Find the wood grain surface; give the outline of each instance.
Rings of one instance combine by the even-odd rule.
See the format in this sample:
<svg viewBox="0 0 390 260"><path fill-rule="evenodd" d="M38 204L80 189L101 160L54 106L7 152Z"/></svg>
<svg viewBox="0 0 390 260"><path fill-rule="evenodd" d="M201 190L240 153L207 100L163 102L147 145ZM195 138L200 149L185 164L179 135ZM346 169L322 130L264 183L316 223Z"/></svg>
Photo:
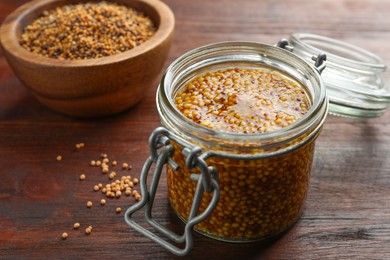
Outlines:
<svg viewBox="0 0 390 260"><path fill-rule="evenodd" d="M96 168L89 166L90 161L98 158L101 153L107 153L111 160L128 163L134 167L125 173L137 178L148 153L147 139L150 132L160 125L155 103L155 89L150 89L143 100L134 108L115 116L91 120L77 120L51 111L36 100L14 75L0 50L0 208L0 259L21 259L28 258L51 259L103 259L107 258L140 259L173 259L178 258L128 227L123 220L123 212L135 199L126 197L109 200L104 208L98 204L103 195L92 191L93 185L99 182L107 183L109 179ZM359 120L329 116L316 145L315 159L307 202L303 216L283 237L268 245L251 244L235 244L219 242L194 233L194 248L187 258L194 259L310 259L390 259L390 110L380 118ZM337 38L370 50L382 57L385 63L390 64L390 0L298 0L294 1L276 0L253 1L247 0L192 1L164 0L172 9L176 17L176 29L172 47L165 67L184 52L208 43L232 40L256 41L273 44L295 32L309 32ZM177 232L181 232L183 227L167 202L165 177L162 178L153 212L155 218ZM13 10L25 0L0 0L0 22ZM80 222L83 227L93 225L93 232L88 236L72 227L74 222ZM85 205L88 200L94 201L94 206L89 209ZM76 149L75 144L85 142L84 149ZM62 232L67 232L69 236L65 241L61 239ZM85 181L78 180L81 173L88 175ZM122 214L116 214L114 209L122 206ZM389 83L390 75L387 71L383 77ZM63 156L63 161L55 161L58 154ZM117 167L119 174L124 172Z"/></svg>

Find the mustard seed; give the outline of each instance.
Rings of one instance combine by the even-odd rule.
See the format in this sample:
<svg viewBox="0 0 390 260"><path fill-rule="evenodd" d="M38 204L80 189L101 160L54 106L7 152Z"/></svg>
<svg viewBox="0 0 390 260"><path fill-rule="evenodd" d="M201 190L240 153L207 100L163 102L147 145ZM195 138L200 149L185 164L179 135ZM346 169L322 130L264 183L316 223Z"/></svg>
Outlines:
<svg viewBox="0 0 390 260"><path fill-rule="evenodd" d="M67 239L68 235L65 231L63 234L62 232L62 239L65 239L63 240Z"/></svg>
<svg viewBox="0 0 390 260"><path fill-rule="evenodd" d="M57 161L61 161L62 159L62 155L58 155L56 158Z"/></svg>
<svg viewBox="0 0 390 260"><path fill-rule="evenodd" d="M87 207L90 208L92 207L93 203L90 201L87 202Z"/></svg>
<svg viewBox="0 0 390 260"><path fill-rule="evenodd" d="M100 203L103 207L106 203L106 200L105 199L101 199Z"/></svg>
<svg viewBox="0 0 390 260"><path fill-rule="evenodd" d="M87 227L85 230L85 234L89 235L90 233L91 235L92 229L89 227Z"/></svg>
<svg viewBox="0 0 390 260"><path fill-rule="evenodd" d="M133 184L135 184L135 185L139 183L139 180L136 178L133 179Z"/></svg>
<svg viewBox="0 0 390 260"><path fill-rule="evenodd" d="M125 191L126 196L130 196L131 194L131 189Z"/></svg>
<svg viewBox="0 0 390 260"><path fill-rule="evenodd" d="M126 169L130 166L126 163L123 163L122 166L123 169Z"/></svg>
<svg viewBox="0 0 390 260"><path fill-rule="evenodd" d="M81 180L85 180L86 179L86 175L85 174L81 174L79 178Z"/></svg>
<svg viewBox="0 0 390 260"><path fill-rule="evenodd" d="M80 223L74 223L73 227L74 229L78 229L80 227Z"/></svg>
<svg viewBox="0 0 390 260"><path fill-rule="evenodd" d="M112 164L112 166L116 166L117 165L117 161L113 161Z"/></svg>
<svg viewBox="0 0 390 260"><path fill-rule="evenodd" d="M100 189L98 185L95 185L93 189L95 191L99 191Z"/></svg>
<svg viewBox="0 0 390 260"><path fill-rule="evenodd" d="M121 211L121 208L119 207L116 208L116 212L118 215Z"/></svg>
<svg viewBox="0 0 390 260"><path fill-rule="evenodd" d="M80 149L84 147L86 145L83 143L79 143L75 145L77 149Z"/></svg>
<svg viewBox="0 0 390 260"><path fill-rule="evenodd" d="M96 161L92 160L91 159L90 165L92 166L96 166Z"/></svg>

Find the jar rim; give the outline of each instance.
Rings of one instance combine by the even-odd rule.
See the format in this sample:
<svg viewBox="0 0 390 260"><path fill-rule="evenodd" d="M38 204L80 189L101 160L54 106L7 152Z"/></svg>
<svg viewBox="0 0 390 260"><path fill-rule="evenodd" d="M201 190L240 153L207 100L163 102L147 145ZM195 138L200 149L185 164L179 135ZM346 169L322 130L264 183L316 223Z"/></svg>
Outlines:
<svg viewBox="0 0 390 260"><path fill-rule="evenodd" d="M172 123L174 127L186 127L188 131L180 132L186 134L196 132L201 135L215 138L224 141L230 141L235 142L239 140L243 140L259 144L265 144L273 146L291 141L304 134L310 129L312 130L322 126L327 113L327 102L326 91L321 77L318 71L304 60L296 55L290 52L276 46L253 42L220 42L199 47L188 52L179 57L168 67L163 76L157 92L156 98L157 108L164 124ZM200 125L185 117L177 108L174 103L172 96L172 86L178 83L177 78L195 70L197 66L204 67L208 64L205 58L209 54L215 59L233 53L246 52L244 51L255 55L247 58L253 62L265 61L266 60L275 66L279 63L284 62L287 64L286 60L292 61L297 64L290 65L295 68L298 63L301 70L305 70L311 78L307 80L314 80L316 84L316 91L312 91L312 104L308 112L299 120L284 128L264 133L252 134L248 134L230 133L208 128ZM238 62L239 58L233 56L232 60Z"/></svg>

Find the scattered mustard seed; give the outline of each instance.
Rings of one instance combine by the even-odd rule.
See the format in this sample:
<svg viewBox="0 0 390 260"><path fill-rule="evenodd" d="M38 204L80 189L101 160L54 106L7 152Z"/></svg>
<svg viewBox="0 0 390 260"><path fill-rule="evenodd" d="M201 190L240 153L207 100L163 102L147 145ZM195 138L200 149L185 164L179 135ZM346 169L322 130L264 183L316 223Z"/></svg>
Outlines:
<svg viewBox="0 0 390 260"><path fill-rule="evenodd" d="M95 191L99 191L100 189L98 185L95 185L93 189Z"/></svg>
<svg viewBox="0 0 390 260"><path fill-rule="evenodd" d="M62 232L62 239L65 239L63 240L67 239L68 235L65 231L63 234Z"/></svg>
<svg viewBox="0 0 390 260"><path fill-rule="evenodd" d="M89 235L90 233L91 235L92 229L93 228L88 227L85 229L85 234Z"/></svg>
<svg viewBox="0 0 390 260"><path fill-rule="evenodd" d="M83 143L79 143L75 145L77 149L80 149L84 147L86 145Z"/></svg>
<svg viewBox="0 0 390 260"><path fill-rule="evenodd" d="M107 174L109 171L108 167L102 167L102 172L103 174Z"/></svg>
<svg viewBox="0 0 390 260"><path fill-rule="evenodd" d="M122 166L123 169L126 169L130 166L126 163L123 163Z"/></svg>
<svg viewBox="0 0 390 260"><path fill-rule="evenodd" d="M105 199L101 199L100 203L103 207L106 203L106 200Z"/></svg>
<svg viewBox="0 0 390 260"><path fill-rule="evenodd" d="M87 202L87 207L90 208L92 207L93 203L90 201Z"/></svg>
<svg viewBox="0 0 390 260"><path fill-rule="evenodd" d="M78 229L80 227L80 223L74 223L73 227L74 229Z"/></svg>
<svg viewBox="0 0 390 260"><path fill-rule="evenodd" d="M91 159L90 165L92 166L96 166L96 161L92 160Z"/></svg>
<svg viewBox="0 0 390 260"><path fill-rule="evenodd" d="M116 212L118 215L121 211L121 208L119 207L116 208Z"/></svg>
<svg viewBox="0 0 390 260"><path fill-rule="evenodd" d="M61 161L62 159L62 155L58 155L56 158L57 161Z"/></svg>
<svg viewBox="0 0 390 260"><path fill-rule="evenodd" d="M79 180L85 180L86 179L86 175L85 174L81 174L79 178L81 179Z"/></svg>

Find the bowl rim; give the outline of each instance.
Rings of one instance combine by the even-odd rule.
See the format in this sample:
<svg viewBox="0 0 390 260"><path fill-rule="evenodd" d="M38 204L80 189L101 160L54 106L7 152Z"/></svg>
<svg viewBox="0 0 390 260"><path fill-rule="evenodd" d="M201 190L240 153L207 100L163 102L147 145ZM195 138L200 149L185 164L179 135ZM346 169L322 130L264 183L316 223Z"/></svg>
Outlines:
<svg viewBox="0 0 390 260"><path fill-rule="evenodd" d="M125 5L130 2L137 2L146 5L155 10L159 17L159 25L154 35L142 44L124 52L99 58L95 58L79 60L64 59L64 60L46 57L29 51L21 46L17 36L18 26L23 18L32 12L49 4L57 2L63 2L67 0L33 0L22 5L8 15L3 22L0 29L0 43L5 52L8 52L19 59L42 66L61 67L79 67L98 66L121 62L141 55L153 49L170 37L174 30L175 20L173 12L166 4L159 0L107 0L107 2L113 2ZM94 0L80 0L78 2L90 2Z"/></svg>

